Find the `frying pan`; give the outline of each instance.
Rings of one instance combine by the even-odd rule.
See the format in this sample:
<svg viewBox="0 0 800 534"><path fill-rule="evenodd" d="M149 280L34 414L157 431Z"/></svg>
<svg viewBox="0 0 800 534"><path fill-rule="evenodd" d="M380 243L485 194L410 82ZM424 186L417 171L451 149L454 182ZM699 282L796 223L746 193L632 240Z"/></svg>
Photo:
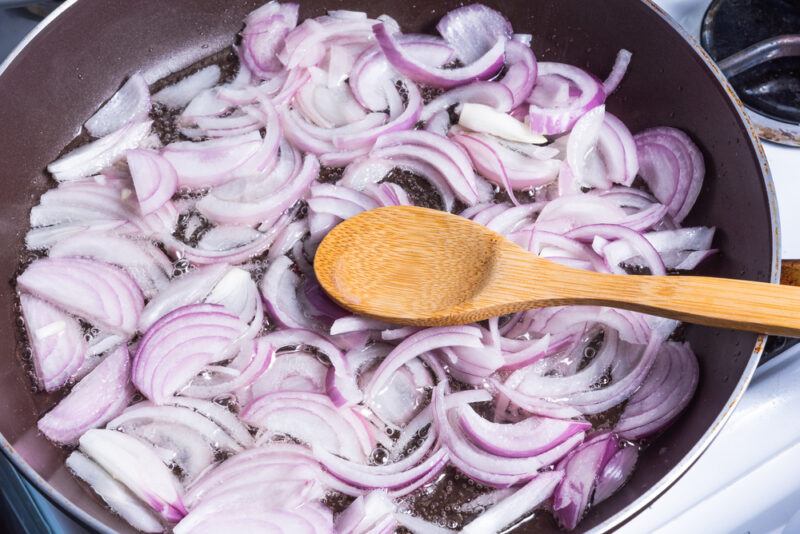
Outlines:
<svg viewBox="0 0 800 534"><path fill-rule="evenodd" d="M637 0L524 0L511 1L483 0L508 15L516 31L534 34L533 49L540 60L567 61L602 76L609 71L619 48L632 50L634 61L619 91L609 99L608 107L635 132L658 124L683 128L699 143L704 155L708 171L703 191L686 224L717 226L716 245L722 252L704 266L700 274L777 282L779 242L776 205L766 160L733 92L704 53L654 5ZM75 0L65 3L42 24L0 68L0 244L0 271L11 281L18 264L30 209L50 184L43 170L75 136L86 118L114 93L126 76L140 69L152 81L232 43L245 15L262 2L254 0ZM609 530L627 520L669 487L703 452L728 418L749 381L763 349L764 338L754 334L688 326L685 334L700 358L701 379L698 391L684 415L643 452L634 476L617 494L588 513L578 530ZM42 492L77 519L96 531L130 530L72 478L63 466L65 453L36 432L35 421L56 399L33 394L17 348L13 286L0 285L0 342L7 348L0 362L0 443L6 455ZM393 15L407 31L431 31L442 14L460 5L460 0L302 0L301 18L320 15L329 9L352 9ZM544 513L524 528L526 532L556 530Z"/></svg>

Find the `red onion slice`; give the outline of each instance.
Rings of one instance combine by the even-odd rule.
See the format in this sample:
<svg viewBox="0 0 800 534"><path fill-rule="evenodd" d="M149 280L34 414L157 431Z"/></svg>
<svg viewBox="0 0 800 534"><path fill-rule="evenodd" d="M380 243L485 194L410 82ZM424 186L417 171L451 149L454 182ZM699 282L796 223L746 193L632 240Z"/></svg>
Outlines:
<svg viewBox="0 0 800 534"><path fill-rule="evenodd" d="M507 42L505 51L507 67L506 72L500 82L508 88L513 96L511 108L515 108L528 99L535 84L538 76L538 65L534 54L529 45L513 39Z"/></svg>
<svg viewBox="0 0 800 534"><path fill-rule="evenodd" d="M55 391L67 383L82 366L86 358L87 344L78 321L42 300L26 294L21 294L20 299L22 315L30 345L35 377L38 385L46 391Z"/></svg>
<svg viewBox="0 0 800 534"><path fill-rule="evenodd" d="M185 396L206 399L211 399L249 386L263 375L271 367L274 356L274 350L272 346L260 339L253 342L252 347L242 349L242 354L250 354L240 365L245 366L240 370L232 369L235 373L224 378L215 380L205 378L203 373L197 377L185 388L180 393Z"/></svg>
<svg viewBox="0 0 800 534"><path fill-rule="evenodd" d="M509 112L514 106L514 96L511 90L505 85L501 83L484 81L478 81L449 90L426 104L420 117L422 121L430 121L434 115L447 110L454 105L466 103L473 103L486 105L502 112Z"/></svg>
<svg viewBox="0 0 800 534"><path fill-rule="evenodd" d="M449 88L464 84L472 81L489 79L501 69L503 64L506 40L505 36L499 36L490 48L480 57L465 67L450 69L431 67L416 59L403 49L400 43L389 31L384 24L374 24L373 30L378 43L392 66L399 72L414 81L438 87Z"/></svg>
<svg viewBox="0 0 800 534"><path fill-rule="evenodd" d="M90 260L70 258L48 258L38 260L30 265L17 279L18 287L90 322L110 331L125 334L134 334L143 306L143 300L141 292L133 280L124 272L107 264Z"/></svg>
<svg viewBox="0 0 800 534"><path fill-rule="evenodd" d="M166 520L173 522L180 520L186 513L181 497L183 492L179 482L153 451L150 447L134 438L112 430L90 429L79 440L81 451L106 470L110 475L123 484Z"/></svg>
<svg viewBox="0 0 800 534"><path fill-rule="evenodd" d="M276 56L288 33L297 25L299 4L270 2L250 13L245 20L245 28L242 32L241 55L243 61L252 72L263 79L267 79L281 70L283 66Z"/></svg>
<svg viewBox="0 0 800 534"><path fill-rule="evenodd" d="M571 65L560 63L543 62L538 65L539 83L534 88L528 100L531 104L529 111L530 126L532 131L538 133L546 135L556 135L564 133L570 130L581 116L590 110L604 103L606 95L602 85L595 77L578 68ZM579 96L575 97L569 97L566 102L555 105L549 95L545 93L545 80L554 80L553 76L560 80L566 80L569 88L574 88ZM544 89L539 89L540 84Z"/></svg>
<svg viewBox="0 0 800 534"><path fill-rule="evenodd" d="M161 90L153 96L153 101L162 104L168 108L179 109L190 103L198 94L215 86L219 81L221 74L220 66L214 65L210 65Z"/></svg>
<svg viewBox="0 0 800 534"><path fill-rule="evenodd" d="M284 327L293 328L302 328L315 329L316 325L312 320L308 318L300 306L297 297L297 288L299 284L299 279L292 269L293 262L285 255L274 260L265 274L261 284L261 292L270 315Z"/></svg>
<svg viewBox="0 0 800 534"><path fill-rule="evenodd" d="M49 251L49 258L84 257L119 266L132 277L146 298L152 298L168 285L173 265L158 248L149 241L136 241L104 232L85 232L71 236L55 244Z"/></svg>
<svg viewBox="0 0 800 534"><path fill-rule="evenodd" d="M176 171L166 159L154 152L142 150L132 150L127 152L126 156L139 202L142 214L147 215L155 211L172 198L177 189L178 179Z"/></svg>
<svg viewBox="0 0 800 534"><path fill-rule="evenodd" d="M442 347L463 346L477 348L482 347L480 330L474 327L463 326L461 327L435 328L425 329L407 338L395 348L377 368L365 392L368 398L374 398L388 382L392 374L410 360L426 352Z"/></svg>
<svg viewBox="0 0 800 534"><path fill-rule="evenodd" d="M152 121L147 120L142 122L134 122L124 126L95 141L80 147L68 153L49 165L47 169L57 181L61 182L77 180L97 173L123 158L126 151L139 147L151 131Z"/></svg>
<svg viewBox="0 0 800 534"><path fill-rule="evenodd" d="M490 192L485 188L481 186L481 181L475 175L468 157L460 148L449 140L440 136L419 130L405 132L398 132L380 137L372 153L374 157L399 160L404 163L408 161L420 161L423 165L430 166L441 175L457 197L469 205L488 199Z"/></svg>
<svg viewBox="0 0 800 534"><path fill-rule="evenodd" d="M230 224L249 224L268 221L273 222L277 220L283 212L297 201L305 192L317 176L320 168L318 159L312 155L306 155L302 162L286 163L287 167L277 166L275 173L280 172L285 179L279 177L279 183L287 184L278 191L272 191L268 189L262 193L258 192L251 196L249 192L238 198L234 196L226 197L214 191L209 195L203 198L198 204L199 211L214 221ZM281 153L281 159L288 153L286 157L293 158L293 149L287 145L285 150L282 144ZM296 167L287 168L296 163Z"/></svg>
<svg viewBox="0 0 800 534"><path fill-rule="evenodd" d="M362 461L372 452L372 445L365 428L355 415L345 410L338 410L326 396L312 393L288 392L275 392L260 397L247 406L241 413L242 420L261 429L260 440L264 441L275 435L282 434L289 435L306 443L329 450L336 454Z"/></svg>
<svg viewBox="0 0 800 534"><path fill-rule="evenodd" d="M612 455L616 449L616 441L608 434L606 438L599 439L595 438L574 452L567 458L558 464L557 468L564 470L564 477L555 490L553 498L553 514L562 527L568 530L574 529L584 514L595 486L598 474L608 460L610 450Z"/></svg>
<svg viewBox="0 0 800 534"><path fill-rule="evenodd" d="M98 138L103 137L129 124L147 119L151 104L148 85L141 73L136 72L122 86L85 124L87 131L94 137Z"/></svg>
<svg viewBox="0 0 800 534"><path fill-rule="evenodd" d="M137 435L137 429L143 425L155 423L178 429L183 432L191 432L203 438L204 441L215 449L232 453L242 450L242 445L227 433L222 427L206 416L187 407L166 405L156 406L146 401L129 407L116 417L107 423L106 428L121 431L127 434Z"/></svg>
<svg viewBox="0 0 800 534"><path fill-rule="evenodd" d="M481 417L470 406L466 405L458 408L458 419L461 427L469 439L478 446L491 453L500 456L515 458L521 458L533 456L543 453L566 440L577 433L589 430L592 426L586 422L552 419L537 417L531 417L514 424L505 424L493 423Z"/></svg>
<svg viewBox="0 0 800 534"><path fill-rule="evenodd" d="M216 451L210 442L203 436L186 428L172 424L159 421L147 422L140 421L135 424L123 427L125 433L151 445L167 467L180 470L180 480L185 483L191 481L215 462Z"/></svg>
<svg viewBox="0 0 800 534"><path fill-rule="evenodd" d="M698 383L699 373L697 359L687 344L665 343L663 352L639 390L632 395L615 429L625 439L640 439L654 434L669 424L686 406L691 399ZM665 367L667 368L666 375L659 371ZM662 360L668 360L669 364Z"/></svg>
<svg viewBox="0 0 800 534"><path fill-rule="evenodd" d="M200 142L192 142L184 141L172 143L166 146L162 152L163 157L172 165L178 176L178 184L183 187L196 188L218 185L222 184L234 178L234 172L257 153L262 143L261 135L257 132L250 132L242 135L227 137Z"/></svg>
<svg viewBox="0 0 800 534"><path fill-rule="evenodd" d="M54 408L42 417L37 424L40 431L49 439L61 444L74 444L87 429L100 427L115 417L128 405L134 394L129 375L130 365L129 353L126 347L120 347L108 356L73 388L67 396Z"/></svg>
<svg viewBox="0 0 800 534"><path fill-rule="evenodd" d="M683 132L674 128L662 127L644 131L634 137L641 167L640 174L658 200L667 206L675 222L681 222L693 207L702 185L705 174L705 166L701 152L691 139Z"/></svg>
<svg viewBox="0 0 800 534"><path fill-rule="evenodd" d="M482 4L472 4L451 10L441 18L436 27L437 30L447 43L455 49L457 56L465 65L476 61L500 39L511 39L513 32L510 22L503 14Z"/></svg>
<svg viewBox="0 0 800 534"><path fill-rule="evenodd" d="M464 527L461 532L465 534L482 534L488 532L498 532L512 524L548 499L556 486L563 478L565 474L561 471L551 471L540 474L511 495L501 500Z"/></svg>
<svg viewBox="0 0 800 534"><path fill-rule="evenodd" d="M97 495L117 514L139 531L150 533L163 533L164 527L156 514L136 497L122 484L117 481L101 467L80 452L75 451L71 453L64 463L73 474L88 484Z"/></svg>
<svg viewBox="0 0 800 534"><path fill-rule="evenodd" d="M621 49L617 55L612 69L609 75L603 83L604 90L607 96L615 92L624 77L626 73L632 57L632 53L625 49Z"/></svg>
<svg viewBox="0 0 800 534"><path fill-rule="evenodd" d="M156 321L170 312L180 307L201 302L210 294L212 290L231 269L230 265L218 264L198 268L171 280L168 286L148 302L142 313L138 327L139 331L147 331Z"/></svg>
<svg viewBox="0 0 800 534"><path fill-rule="evenodd" d="M158 320L147 332L139 344L132 368L133 382L144 395L158 404L162 404L173 394L191 381L205 366L225 359L238 344L247 328L239 317L217 305L197 304L179 308Z"/></svg>
<svg viewBox="0 0 800 534"><path fill-rule="evenodd" d="M593 505L596 505L605 500L612 495L626 483L632 473L638 458L638 448L634 446L628 446L618 450L605 465L598 477L593 498Z"/></svg>

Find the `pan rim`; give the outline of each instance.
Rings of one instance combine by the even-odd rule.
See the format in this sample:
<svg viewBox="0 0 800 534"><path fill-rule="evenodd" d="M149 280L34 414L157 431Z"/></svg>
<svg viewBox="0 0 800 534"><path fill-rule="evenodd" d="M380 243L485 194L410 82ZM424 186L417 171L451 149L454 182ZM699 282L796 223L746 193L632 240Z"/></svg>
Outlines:
<svg viewBox="0 0 800 534"><path fill-rule="evenodd" d="M669 489L695 463L717 436L734 411L751 380L764 349L767 335L758 335L747 364L723 409L696 443L671 470L649 489L624 508L589 531L593 533L610 531L630 520ZM738 117L748 134L751 149L759 164L769 208L770 226L772 230L771 251L770 283L779 284L780 274L780 247L781 235L776 194L772 177L763 147L743 105L722 73L705 51L688 32L651 0L639 0L643 5L651 10L682 38L717 81L725 94L730 108ZM53 487L13 448L4 435L0 434L0 449L13 465L35 488L60 509L85 526L100 532L113 533L111 528L73 503ZM79 1L66 0L29 32L0 65L0 77L35 38L55 20Z"/></svg>

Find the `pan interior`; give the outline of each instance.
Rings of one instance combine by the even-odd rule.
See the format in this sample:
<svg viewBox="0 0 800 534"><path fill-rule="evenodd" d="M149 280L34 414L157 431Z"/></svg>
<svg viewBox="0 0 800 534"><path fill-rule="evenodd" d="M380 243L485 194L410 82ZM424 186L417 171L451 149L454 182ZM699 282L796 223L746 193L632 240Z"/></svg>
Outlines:
<svg viewBox="0 0 800 534"><path fill-rule="evenodd" d="M707 176L701 196L686 225L715 225L718 229L715 245L722 251L699 274L769 281L775 237L759 156L732 100L694 49L645 3L625 1L583 2L576 0L537 0L533 2L484 2L508 15L516 31L534 34L533 47L539 61L567 61L602 76L609 71L620 47L634 52L627 78L607 106L635 132L654 125L676 126L688 132L700 145L707 165ZM0 207L2 211L0 268L10 283L18 266L30 208L50 185L43 170L75 136L84 120L117 89L125 77L139 69L161 77L231 44L244 16L262 2L250 0L173 0L169 2L96 0L75 2L46 26L30 44L21 51L0 76L0 127L3 141L0 145ZM701 379L697 394L684 415L643 454L634 475L622 490L587 515L578 531L588 530L603 523L660 483L704 437L720 414L732 408L729 401L752 359L756 335L689 326L685 333L700 359ZM48 483L59 502L98 529L131 530L83 490L62 466L65 453L37 433L35 424L50 400L33 394L19 354L15 354L18 332L12 284L0 284L0 337L8 351L0 366L0 431L10 445L3 444L44 488ZM320 15L329 9L363 10L375 16L385 12L397 19L405 30L430 32L441 15L461 4L455 0L396 2L381 0L310 0L301 5L301 18ZM519 531L552 531L555 526L542 514Z"/></svg>

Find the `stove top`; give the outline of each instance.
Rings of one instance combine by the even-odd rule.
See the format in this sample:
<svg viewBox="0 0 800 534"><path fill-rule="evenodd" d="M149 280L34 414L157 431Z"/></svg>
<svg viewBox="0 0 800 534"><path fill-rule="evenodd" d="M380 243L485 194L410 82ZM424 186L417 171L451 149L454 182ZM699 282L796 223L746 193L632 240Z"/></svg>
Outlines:
<svg viewBox="0 0 800 534"><path fill-rule="evenodd" d="M701 29L701 44L718 63L747 108L761 136L776 142L799 146L800 142L800 4L795 0L714 0L705 15Z"/></svg>
<svg viewBox="0 0 800 534"><path fill-rule="evenodd" d="M751 385L723 431L696 464L663 496L618 531L623 534L688 532L721 533L800 533L800 430L795 411L800 402L800 346L794 346L758 369ZM719 7L712 21L702 24L711 0L654 0L698 40L704 30L703 42L715 59L721 59L767 37L785 31L783 14L790 13L795 17L800 7L800 0L714 0ZM0 531L79 533L87 531L67 518L20 478L0 454ZM800 210L795 207L800 201L800 183L795 172L800 164L800 149L765 142L765 149L771 168L779 203L783 258L800 258ZM797 63L785 62L785 67L768 66L731 80L749 106L775 119L788 118L782 106L793 97L795 112L799 95ZM5 0L0 0L0 62L37 23L37 17L23 9L2 10ZM769 29L762 24L748 32L748 25L739 27L735 10L754 6L762 10L763 21L775 19ZM43 2L44 9L52 8L58 2ZM753 100L757 95L767 95L761 101Z"/></svg>

